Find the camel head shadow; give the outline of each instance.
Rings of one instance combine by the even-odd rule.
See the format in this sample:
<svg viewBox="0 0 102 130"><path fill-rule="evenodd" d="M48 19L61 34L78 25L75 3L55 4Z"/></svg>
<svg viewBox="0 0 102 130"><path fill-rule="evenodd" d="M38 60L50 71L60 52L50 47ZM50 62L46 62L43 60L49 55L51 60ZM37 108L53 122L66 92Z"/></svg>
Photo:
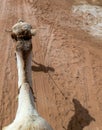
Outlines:
<svg viewBox="0 0 102 130"><path fill-rule="evenodd" d="M87 126L93 121L95 121L95 119L90 115L88 110L82 106L80 102L76 99L73 99L74 106L75 110L75 113L72 117L67 127L67 130L83 130L83 128Z"/></svg>

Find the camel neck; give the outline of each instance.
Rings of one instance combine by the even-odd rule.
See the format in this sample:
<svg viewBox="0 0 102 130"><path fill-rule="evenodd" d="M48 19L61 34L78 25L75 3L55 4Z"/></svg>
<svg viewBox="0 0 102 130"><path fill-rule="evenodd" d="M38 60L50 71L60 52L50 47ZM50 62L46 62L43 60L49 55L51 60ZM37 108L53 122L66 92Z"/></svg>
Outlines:
<svg viewBox="0 0 102 130"><path fill-rule="evenodd" d="M34 97L30 87L28 83L23 83L20 89L20 91L18 99L18 108L16 116L16 118L19 117L20 118L21 116L21 118L32 115L37 116L38 116L38 113L35 108L34 101Z"/></svg>
<svg viewBox="0 0 102 130"><path fill-rule="evenodd" d="M32 85L31 82L31 52L29 53L25 53L21 51L16 51L17 62L18 76L18 86L19 90L18 105L17 116L15 117L20 117L21 115L21 117L29 115L38 115L38 114L35 108L34 101L34 94L33 96L31 85Z"/></svg>
<svg viewBox="0 0 102 130"><path fill-rule="evenodd" d="M18 88L20 88L23 83L28 82L30 86L31 88L32 86L32 80L31 65L32 57L32 53L30 50L29 52L23 51L16 51L17 63L18 77Z"/></svg>
<svg viewBox="0 0 102 130"><path fill-rule="evenodd" d="M31 88L32 86L32 73L31 68L32 56L32 52L30 50L27 54L26 51L24 51L23 53L24 67L24 68L26 80L29 84Z"/></svg>

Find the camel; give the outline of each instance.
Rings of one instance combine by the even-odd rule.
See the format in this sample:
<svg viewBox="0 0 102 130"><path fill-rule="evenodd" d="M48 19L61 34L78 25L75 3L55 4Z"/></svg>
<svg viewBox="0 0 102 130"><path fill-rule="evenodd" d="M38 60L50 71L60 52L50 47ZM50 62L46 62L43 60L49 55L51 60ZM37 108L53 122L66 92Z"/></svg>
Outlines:
<svg viewBox="0 0 102 130"><path fill-rule="evenodd" d="M35 107L34 102L34 97L32 91L32 84L30 83L31 81L31 67L32 49L32 44L31 39L35 34L35 30L32 30L32 26L25 22L20 20L12 27L12 35L11 35L13 39L17 42L16 49L17 66L18 74L18 87L19 91L18 100L18 107L15 119L14 120L11 124L3 128L2 130L53 130L52 128L45 119L40 116Z"/></svg>

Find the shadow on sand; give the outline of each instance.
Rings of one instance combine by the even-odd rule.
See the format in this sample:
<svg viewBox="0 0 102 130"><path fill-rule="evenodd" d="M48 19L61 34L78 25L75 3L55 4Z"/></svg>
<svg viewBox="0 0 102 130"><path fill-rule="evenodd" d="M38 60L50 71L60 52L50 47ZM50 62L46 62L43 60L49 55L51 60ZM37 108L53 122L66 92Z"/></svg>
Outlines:
<svg viewBox="0 0 102 130"><path fill-rule="evenodd" d="M95 121L95 119L90 115L88 110L82 106L78 100L77 99L73 99L73 101L75 109L75 113L72 117L67 127L67 130L84 130L82 129L87 126L92 122L90 121Z"/></svg>
<svg viewBox="0 0 102 130"><path fill-rule="evenodd" d="M32 71L38 72L42 72L41 71L45 73L48 73L49 71L54 72L56 70L52 67L46 66L42 64L38 63L37 62L33 60L33 62L35 65L36 66L32 66Z"/></svg>

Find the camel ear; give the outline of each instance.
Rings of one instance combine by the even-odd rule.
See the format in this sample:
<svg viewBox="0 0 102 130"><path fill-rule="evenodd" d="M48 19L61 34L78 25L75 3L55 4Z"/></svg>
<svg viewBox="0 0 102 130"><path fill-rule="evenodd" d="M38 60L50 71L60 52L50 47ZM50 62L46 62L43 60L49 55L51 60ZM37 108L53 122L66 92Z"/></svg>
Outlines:
<svg viewBox="0 0 102 130"><path fill-rule="evenodd" d="M33 37L34 36L36 35L36 31L38 30L34 29L31 29L31 33Z"/></svg>

